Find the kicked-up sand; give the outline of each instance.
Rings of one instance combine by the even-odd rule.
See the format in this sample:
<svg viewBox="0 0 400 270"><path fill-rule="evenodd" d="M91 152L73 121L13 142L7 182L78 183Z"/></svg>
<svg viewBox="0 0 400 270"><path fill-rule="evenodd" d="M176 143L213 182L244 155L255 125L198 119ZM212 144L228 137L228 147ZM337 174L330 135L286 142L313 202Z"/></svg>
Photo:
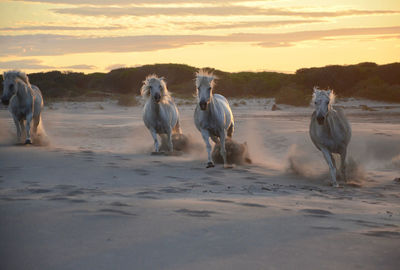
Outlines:
<svg viewBox="0 0 400 270"><path fill-rule="evenodd" d="M165 156L151 155L153 142L142 121L140 107L122 108L111 102L97 103L56 103L44 109L43 120L49 143L42 146L16 144L14 124L7 110L0 111L0 269L220 269L398 269L400 265L400 180L394 180L400 177L400 105L351 100L341 102L352 126L353 134L349 149L349 183L341 183L341 188L329 187L328 166L309 138L308 128L312 108L296 108L278 105L283 110L271 111L272 100L238 100L232 108L236 121L234 139L242 143L246 141L253 164L235 166L231 170L217 164L215 168L206 169L207 155L200 134L193 125L193 105L179 106L183 131L190 137L193 151L179 155ZM375 110L363 110L365 104Z"/></svg>

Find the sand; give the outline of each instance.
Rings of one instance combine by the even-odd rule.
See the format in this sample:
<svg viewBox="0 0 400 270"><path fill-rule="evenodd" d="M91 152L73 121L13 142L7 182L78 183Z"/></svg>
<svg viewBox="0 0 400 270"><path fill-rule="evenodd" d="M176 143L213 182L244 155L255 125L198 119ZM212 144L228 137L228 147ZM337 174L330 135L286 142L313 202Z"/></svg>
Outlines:
<svg viewBox="0 0 400 270"><path fill-rule="evenodd" d="M253 164L226 169L217 164L215 168L206 169L207 155L199 133L193 126L193 105L180 106L183 132L191 137L195 150L179 156L152 156L152 139L141 121L141 107L119 107L114 102L92 103L56 103L44 109L43 120L50 144L46 146L15 145L13 123L7 111L0 109L0 269L269 269L398 269L400 262L400 183L393 180L400 176L400 105L353 100L338 102L345 107L353 129L353 137L349 147L351 184L342 183L342 188L330 188L327 164L308 138L308 125L312 108L296 108L278 105L283 110L271 111L273 100L249 100L237 103L233 108L236 122L234 138L241 142L247 141ZM362 110L362 103L375 110Z"/></svg>

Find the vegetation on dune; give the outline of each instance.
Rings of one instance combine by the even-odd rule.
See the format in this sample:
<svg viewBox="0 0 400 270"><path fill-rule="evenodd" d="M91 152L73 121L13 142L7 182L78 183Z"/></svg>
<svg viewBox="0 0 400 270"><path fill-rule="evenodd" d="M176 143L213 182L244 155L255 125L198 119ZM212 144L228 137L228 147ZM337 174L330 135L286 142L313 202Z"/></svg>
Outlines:
<svg viewBox="0 0 400 270"><path fill-rule="evenodd" d="M230 97L275 97L278 104L288 104L298 106L307 106L310 101L313 87L318 86L323 89L328 88L333 89L339 97L356 97L393 102L400 102L400 63L395 63L384 65L378 65L374 63L361 63L356 65L341 66L335 65L318 68L305 68L297 70L295 74L288 74L273 72L246 72L230 73L208 68L219 77L214 91ZM153 73L165 77L170 91L175 95L181 97L192 98L195 92L194 78L197 68L180 64L156 64L130 68L121 68L105 73L98 73L86 74L74 72L65 72L55 71L29 74L31 83L39 86L45 97L53 100L58 99L75 99L79 97L116 97L121 105L132 106L136 104L134 96L139 95L142 82L146 76Z"/></svg>

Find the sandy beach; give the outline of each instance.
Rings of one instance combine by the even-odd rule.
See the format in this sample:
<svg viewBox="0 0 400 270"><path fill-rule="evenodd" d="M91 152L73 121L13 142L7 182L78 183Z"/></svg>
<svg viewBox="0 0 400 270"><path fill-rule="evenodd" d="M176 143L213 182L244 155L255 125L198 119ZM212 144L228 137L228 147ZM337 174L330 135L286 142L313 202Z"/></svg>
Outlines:
<svg viewBox="0 0 400 270"><path fill-rule="evenodd" d="M309 138L308 129L312 108L297 108L280 105L281 110L271 111L273 101L268 99L230 100L236 123L234 138L240 142L247 142L253 164L224 169L222 164L206 170L207 155L200 134L194 127L193 118L194 104L178 102L183 132L191 137L193 151L179 156L151 156L152 140L142 121L141 107L121 107L112 102L55 103L44 108L43 121L49 145L17 145L15 139L15 127L8 111L0 109L0 269L236 269L398 269L400 264L400 181L395 181L400 175L400 105L349 99L340 101L338 105L343 106L353 129L353 134L349 149L349 184L341 182L342 188L334 188L329 185L328 166Z"/></svg>

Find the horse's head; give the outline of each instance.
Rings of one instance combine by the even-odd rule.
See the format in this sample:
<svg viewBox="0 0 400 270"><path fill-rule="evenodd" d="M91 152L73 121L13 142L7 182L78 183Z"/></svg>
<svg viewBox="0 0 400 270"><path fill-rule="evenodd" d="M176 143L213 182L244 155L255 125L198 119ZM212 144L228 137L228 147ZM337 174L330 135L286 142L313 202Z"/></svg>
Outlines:
<svg viewBox="0 0 400 270"><path fill-rule="evenodd" d="M150 75L146 77L145 81L143 81L143 85L141 91L142 96L150 96L154 103L160 103L163 97L168 95L168 92L165 81L163 77L160 78L155 75Z"/></svg>
<svg viewBox="0 0 400 270"><path fill-rule="evenodd" d="M18 81L22 80L24 82L29 85L29 80L26 74L22 72L18 71L9 71L3 73L3 91L2 95L1 100L3 104L8 105L11 98L16 92L17 91L17 87Z"/></svg>
<svg viewBox="0 0 400 270"><path fill-rule="evenodd" d="M328 113L332 106L335 100L335 96L333 92L333 90L321 90L317 88L319 87L314 87L313 97L312 100L313 102L315 107L316 117L319 124L322 125L324 122Z"/></svg>
<svg viewBox="0 0 400 270"><path fill-rule="evenodd" d="M200 70L200 71L196 73L196 83L197 95L199 103L200 109L202 110L206 110L207 106L210 102L212 97L212 89L214 85L214 81L216 78L216 76L203 70Z"/></svg>

